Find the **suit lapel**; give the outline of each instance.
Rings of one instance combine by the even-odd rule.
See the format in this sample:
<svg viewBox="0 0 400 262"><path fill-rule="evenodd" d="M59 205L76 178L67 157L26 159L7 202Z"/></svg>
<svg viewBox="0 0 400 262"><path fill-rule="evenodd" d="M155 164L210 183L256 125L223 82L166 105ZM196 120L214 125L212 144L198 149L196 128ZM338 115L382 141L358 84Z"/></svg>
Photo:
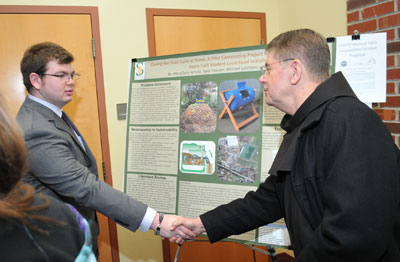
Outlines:
<svg viewBox="0 0 400 262"><path fill-rule="evenodd" d="M66 126L68 130L68 132L74 140L79 146L84 153L92 160L90 161L95 161L94 155L92 153L88 145L78 129L74 123L65 112L64 113L66 117L70 122L73 128L77 135L81 138L82 142L81 144L81 142L74 133L65 122L63 119L59 118L65 125L63 126Z"/></svg>
<svg viewBox="0 0 400 262"><path fill-rule="evenodd" d="M81 138L84 144L85 148L84 149L82 145L77 137L71 129L63 119L62 119L55 113L52 110L41 104L28 98L27 97L24 103L25 103L35 111L39 113L45 117L48 121L54 123L55 128L64 132L67 132L71 137L84 154L92 161L93 161L93 154L91 153L89 148L87 144L84 140L82 136L77 128L73 122L71 121L73 127L75 131ZM68 119L70 118L67 115Z"/></svg>
<svg viewBox="0 0 400 262"><path fill-rule="evenodd" d="M65 114L68 119L70 122L74 130L71 130L71 129L66 122L55 114L54 122L56 127L57 128L69 133L69 134L82 151L91 159L91 161L93 156L88 146L83 137L76 126L71 120L67 114ZM75 134L74 131L75 131L77 135L81 138L82 142L83 143L80 142L78 138Z"/></svg>

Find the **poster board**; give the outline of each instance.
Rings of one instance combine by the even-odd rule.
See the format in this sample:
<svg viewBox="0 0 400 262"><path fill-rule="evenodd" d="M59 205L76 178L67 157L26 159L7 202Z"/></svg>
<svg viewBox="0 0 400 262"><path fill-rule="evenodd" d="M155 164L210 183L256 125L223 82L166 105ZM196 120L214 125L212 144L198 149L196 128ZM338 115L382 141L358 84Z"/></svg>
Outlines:
<svg viewBox="0 0 400 262"><path fill-rule="evenodd" d="M381 102L386 102L386 54L387 56L386 32L366 34L359 34L356 31L354 35L335 37L330 37L327 39L331 50L332 58L331 73L341 71L360 100L366 103Z"/></svg>
<svg viewBox="0 0 400 262"><path fill-rule="evenodd" d="M265 45L228 49L137 59L132 61L128 106L124 182L124 191L129 195L145 203L160 212L190 217L196 217L209 210L243 196L250 190L256 190L258 184L266 179L270 166L282 140L283 132L279 126L283 113L272 107L265 105L264 100L263 87L258 80L261 74L260 68L266 61ZM270 244L285 247L290 243L285 224L281 221L238 236L233 236L227 240L265 244ZM225 106L224 99L230 106Z"/></svg>
<svg viewBox="0 0 400 262"><path fill-rule="evenodd" d="M267 178L269 169L281 143L284 132L279 126L284 113L264 103L263 87L258 80L261 74L260 68L266 61L265 45L137 59L132 60L127 119L124 183L124 191L129 195L145 203L160 212L190 217L195 217L220 205L242 197L249 191L256 190L257 186ZM386 97L386 63L383 63L381 57L386 57L386 33L362 35L356 39L352 36L338 37L329 42L332 58L332 73L341 70L349 70L349 77L367 70L369 75L367 86L364 78L358 77L348 79L351 86L355 87L361 82L360 89L354 89L357 95L364 91L365 86L369 88L366 96L361 95L363 102L379 102ZM226 240L261 245L265 244L281 247L288 247L290 242L285 223L281 220L238 236L232 236Z"/></svg>

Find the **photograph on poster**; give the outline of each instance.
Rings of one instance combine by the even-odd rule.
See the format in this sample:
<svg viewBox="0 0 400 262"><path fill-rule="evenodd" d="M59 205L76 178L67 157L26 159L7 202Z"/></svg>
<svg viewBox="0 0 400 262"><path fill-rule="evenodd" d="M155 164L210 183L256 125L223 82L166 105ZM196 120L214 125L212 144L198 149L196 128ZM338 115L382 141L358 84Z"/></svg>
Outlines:
<svg viewBox="0 0 400 262"><path fill-rule="evenodd" d="M243 133L256 133L259 127L260 89L260 84L257 79L241 79L239 80L226 80L221 83L219 93L219 130L224 133L240 132Z"/></svg>
<svg viewBox="0 0 400 262"><path fill-rule="evenodd" d="M186 133L211 133L215 131L216 127L217 92L218 87L216 83L212 81L205 82L196 82L184 84L182 88L181 101L181 113L180 126L182 131Z"/></svg>
<svg viewBox="0 0 400 262"><path fill-rule="evenodd" d="M256 183L258 176L258 158L259 160L258 142L255 136L227 136L225 137L221 137L218 141L218 177L220 181L247 183Z"/></svg>

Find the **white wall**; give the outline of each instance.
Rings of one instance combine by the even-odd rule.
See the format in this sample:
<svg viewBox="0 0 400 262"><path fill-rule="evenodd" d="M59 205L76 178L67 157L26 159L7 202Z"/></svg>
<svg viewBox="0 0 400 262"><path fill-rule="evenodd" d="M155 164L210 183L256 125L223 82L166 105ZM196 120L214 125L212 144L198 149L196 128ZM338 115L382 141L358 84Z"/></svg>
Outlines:
<svg viewBox="0 0 400 262"><path fill-rule="evenodd" d="M336 36L342 36L347 34L347 11L346 0L280 0L278 8L279 12L279 25L280 33L286 31L301 28L309 28L319 32L328 38L329 35Z"/></svg>

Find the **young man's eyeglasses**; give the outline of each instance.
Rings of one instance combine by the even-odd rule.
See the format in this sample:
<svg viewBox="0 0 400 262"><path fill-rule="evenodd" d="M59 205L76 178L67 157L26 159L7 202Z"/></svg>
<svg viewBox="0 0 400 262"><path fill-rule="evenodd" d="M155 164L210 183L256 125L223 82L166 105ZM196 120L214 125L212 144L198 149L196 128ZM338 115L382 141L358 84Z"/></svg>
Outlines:
<svg viewBox="0 0 400 262"><path fill-rule="evenodd" d="M71 79L75 80L79 79L80 75L79 73L65 74L67 73L53 74L48 74L44 73L40 75L43 76L51 76L56 77L60 79L65 81L69 81Z"/></svg>
<svg viewBox="0 0 400 262"><path fill-rule="evenodd" d="M261 70L264 75L266 71L267 73L268 71L268 74L271 69L270 66L273 64L279 63L287 61L295 60L295 58L288 58L286 59L285 59L273 62L268 64L269 63L265 63L265 65L260 67L260 71Z"/></svg>

